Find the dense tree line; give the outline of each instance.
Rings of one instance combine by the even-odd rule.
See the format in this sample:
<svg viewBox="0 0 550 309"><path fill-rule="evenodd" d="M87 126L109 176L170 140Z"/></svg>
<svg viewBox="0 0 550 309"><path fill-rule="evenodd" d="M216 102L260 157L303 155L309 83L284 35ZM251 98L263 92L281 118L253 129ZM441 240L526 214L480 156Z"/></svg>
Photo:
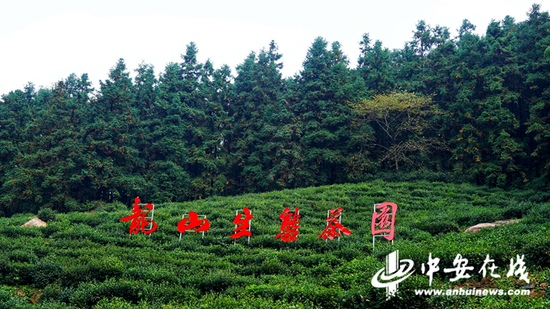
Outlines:
<svg viewBox="0 0 550 309"><path fill-rule="evenodd" d="M484 36L474 34L475 26L465 19L454 39L446 27L432 27L421 20L413 32L413 39L402 48L391 51L364 35L359 45L361 53L356 67L352 68L339 43L317 38L308 50L300 73L286 80L281 74L282 62L275 41L257 53L253 52L236 68L236 77L227 65L216 69L210 61L197 62L198 47L190 43L180 63L169 63L158 78L151 65L141 64L132 80L122 58L110 71L109 79L100 82L99 89L92 89L88 75L70 76L48 89L37 89L30 83L24 88L2 96L0 103L0 210L7 214L46 207L61 211L74 210L87 201L120 200L127 203L137 195L148 201L182 201L216 195L227 195L355 181L383 171L403 172L424 169L466 177L480 184L503 186L531 183L548 184L550 172L550 17L533 4L526 21L516 22L510 17L490 23Z"/></svg>

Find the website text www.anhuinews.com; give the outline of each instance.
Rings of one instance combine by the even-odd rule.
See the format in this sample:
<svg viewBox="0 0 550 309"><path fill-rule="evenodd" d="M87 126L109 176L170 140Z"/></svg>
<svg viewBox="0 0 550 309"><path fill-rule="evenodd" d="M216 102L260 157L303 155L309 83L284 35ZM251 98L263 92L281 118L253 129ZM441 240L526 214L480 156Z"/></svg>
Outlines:
<svg viewBox="0 0 550 309"><path fill-rule="evenodd" d="M415 295L442 295L451 296L455 295L472 296L480 296L495 295L499 296L510 295L526 295L526 296L530 295L530 290L520 290L518 289L514 290L492 289L475 289L477 288L470 289L466 289L461 288L457 289L419 289L415 290Z"/></svg>

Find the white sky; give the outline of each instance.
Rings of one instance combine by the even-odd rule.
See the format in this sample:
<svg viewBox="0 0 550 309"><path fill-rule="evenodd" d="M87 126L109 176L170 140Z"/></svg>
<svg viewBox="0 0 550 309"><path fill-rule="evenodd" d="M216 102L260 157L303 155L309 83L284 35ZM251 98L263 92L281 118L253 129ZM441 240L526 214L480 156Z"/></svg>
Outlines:
<svg viewBox="0 0 550 309"><path fill-rule="evenodd" d="M328 42L339 41L350 61L350 67L355 67L359 53L358 45L363 33L368 32L372 41L381 40L385 48L402 48L406 41L410 41L417 22L424 19L431 26L439 25L449 27L453 38L463 19L468 19L477 27L476 32L483 35L491 19L502 20L507 14L522 22L532 5L542 0L482 0L440 1L430 0L364 1L315 1L285 0L262 2L258 0L204 1L128 1L105 0L85 1L3 1L0 5L0 95L23 87L29 81L38 86L49 87L72 73L81 74L88 73L94 87L99 88L99 80L105 80L110 70L120 58L124 58L129 71L133 72L141 61L154 65L157 76L169 62L179 62L187 44L193 40L199 49L199 61L211 60L216 68L226 63L233 69L244 60L251 51L258 51L274 40L278 44L284 66L283 76L292 76L300 70L308 49L317 36L323 36ZM541 11L549 11L549 6L542 4Z"/></svg>

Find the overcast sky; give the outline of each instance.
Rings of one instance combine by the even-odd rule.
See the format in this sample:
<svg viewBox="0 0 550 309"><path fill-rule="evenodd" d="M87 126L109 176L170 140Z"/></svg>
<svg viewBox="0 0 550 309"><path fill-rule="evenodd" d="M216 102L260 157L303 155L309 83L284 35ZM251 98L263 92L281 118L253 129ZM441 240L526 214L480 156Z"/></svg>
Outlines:
<svg viewBox="0 0 550 309"><path fill-rule="evenodd" d="M491 19L502 20L507 14L522 22L532 5L543 1L508 0L414 1L409 0L399 1L317 1L284 0L264 2L258 1L154 1L77 1L1 1L0 10L0 95L22 87L28 82L47 87L73 73L80 75L87 72L95 88L99 87L98 80L104 80L119 58L124 58L128 68L132 73L142 61L154 65L157 76L169 62L178 62L188 43L195 42L199 50L199 61L211 60L216 69L225 63L232 68L241 63L251 51L258 51L274 40L278 44L284 66L283 76L291 76L299 72L308 49L318 35L330 42L339 41L350 61L350 67L355 67L359 53L358 45L363 33L368 32L372 40L379 40L389 49L402 48L405 42L410 40L417 21L424 20L431 26L439 25L448 27L454 37L464 18L468 19L477 27L476 32L483 35ZM550 6L542 4L541 11L548 11Z"/></svg>

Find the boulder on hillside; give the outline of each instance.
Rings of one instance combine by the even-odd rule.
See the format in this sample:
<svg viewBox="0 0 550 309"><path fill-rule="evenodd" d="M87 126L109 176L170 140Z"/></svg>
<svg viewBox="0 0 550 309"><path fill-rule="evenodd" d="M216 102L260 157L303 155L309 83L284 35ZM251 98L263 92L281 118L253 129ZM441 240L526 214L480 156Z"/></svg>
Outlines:
<svg viewBox="0 0 550 309"><path fill-rule="evenodd" d="M36 217L33 218L21 226L22 227L46 227L47 225L47 223L40 219Z"/></svg>
<svg viewBox="0 0 550 309"><path fill-rule="evenodd" d="M503 225L509 224L516 223L520 221L520 219L510 219L508 220L503 220L490 223L481 223L474 226L470 227L463 232L466 233L475 233L481 230L481 229L493 227Z"/></svg>

